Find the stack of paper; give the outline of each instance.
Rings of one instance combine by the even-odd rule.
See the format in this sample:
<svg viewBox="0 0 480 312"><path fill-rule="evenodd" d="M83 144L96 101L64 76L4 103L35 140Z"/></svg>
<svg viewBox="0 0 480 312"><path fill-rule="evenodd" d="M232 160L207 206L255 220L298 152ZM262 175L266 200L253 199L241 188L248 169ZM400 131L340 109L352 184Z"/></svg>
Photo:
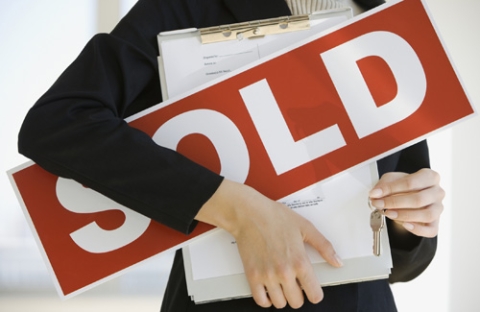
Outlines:
<svg viewBox="0 0 480 312"><path fill-rule="evenodd" d="M388 277L392 265L386 228L382 234L382 257L373 256L373 234L369 225L369 220L371 211L367 203L368 192L378 179L376 164L373 163L344 173L327 182L314 184L279 200L312 222L333 244L337 252L346 264L343 268L336 269L328 265L317 252L307 245L307 250L315 270L322 285L329 285L362 280L369 280ZM163 33L158 36L160 54L159 62L164 98L174 97L270 55L342 22L351 17L351 10L345 9L316 14L312 20L310 29L283 34L266 36L260 39L222 42L211 44L201 44L197 30ZM236 243L233 237L225 231L216 228L212 233L197 240L183 248L188 293L196 303L251 296Z"/></svg>

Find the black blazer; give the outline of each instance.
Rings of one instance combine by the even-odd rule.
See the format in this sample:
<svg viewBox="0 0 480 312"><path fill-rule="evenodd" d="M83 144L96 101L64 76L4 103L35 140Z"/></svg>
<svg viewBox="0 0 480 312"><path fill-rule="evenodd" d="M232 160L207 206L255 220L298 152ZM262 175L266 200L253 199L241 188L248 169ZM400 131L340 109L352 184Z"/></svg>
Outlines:
<svg viewBox="0 0 480 312"><path fill-rule="evenodd" d="M28 112L19 134L18 150L47 170L62 177L71 178L155 220L184 233L189 233L196 225L194 218L200 208L216 190L223 178L175 152L157 145L144 133L128 126L124 118L160 102L161 98L158 75L156 35L162 31L193 27L204 27L286 15L291 14L284 0L139 0L129 13L125 16L110 34L98 34L91 39L77 58ZM316 307L323 311L395 311L395 305L387 280L374 282L327 287L324 301ZM410 280L422 272L433 258L436 248L436 238L430 239L413 236L399 237L391 231L390 239L394 264L390 282ZM163 311L254 311L254 300L250 299L193 307L186 294L181 256L177 255L164 301ZM429 165L426 143L422 142L377 162L380 174L390 171L414 172ZM381 1L361 1L367 9ZM306 304L303 310L307 311L314 306Z"/></svg>

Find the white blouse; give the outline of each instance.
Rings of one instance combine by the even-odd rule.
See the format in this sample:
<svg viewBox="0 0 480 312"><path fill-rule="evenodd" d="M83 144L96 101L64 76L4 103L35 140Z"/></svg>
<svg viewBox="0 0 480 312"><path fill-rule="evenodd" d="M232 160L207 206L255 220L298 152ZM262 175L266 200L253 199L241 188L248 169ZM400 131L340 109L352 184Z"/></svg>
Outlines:
<svg viewBox="0 0 480 312"><path fill-rule="evenodd" d="M364 11L352 0L285 0L293 15L309 14L316 11L327 10L331 9L340 8L347 6L352 7L354 15L355 15Z"/></svg>

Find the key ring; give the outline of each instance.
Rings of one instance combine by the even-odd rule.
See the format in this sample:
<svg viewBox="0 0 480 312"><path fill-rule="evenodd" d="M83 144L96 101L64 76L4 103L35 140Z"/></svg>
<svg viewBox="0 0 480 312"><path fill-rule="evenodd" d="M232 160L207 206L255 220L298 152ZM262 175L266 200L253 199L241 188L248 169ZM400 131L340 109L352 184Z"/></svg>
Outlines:
<svg viewBox="0 0 480 312"><path fill-rule="evenodd" d="M368 205L370 209L372 212L378 210L380 211L382 215L385 213L386 209L381 209L375 208L372 204L371 198L369 196L368 201Z"/></svg>
<svg viewBox="0 0 480 312"><path fill-rule="evenodd" d="M370 197L368 197L368 205L371 211L373 211L377 210L374 206L373 208L372 202Z"/></svg>

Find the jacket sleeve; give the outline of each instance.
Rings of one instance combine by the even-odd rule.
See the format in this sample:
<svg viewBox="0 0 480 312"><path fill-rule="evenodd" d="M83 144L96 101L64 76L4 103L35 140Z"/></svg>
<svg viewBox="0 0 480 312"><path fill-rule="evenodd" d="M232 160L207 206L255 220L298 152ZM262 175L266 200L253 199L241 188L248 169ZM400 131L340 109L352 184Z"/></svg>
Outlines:
<svg viewBox="0 0 480 312"><path fill-rule="evenodd" d="M384 3L385 3L385 0L354 0L355 2L361 6L364 10L368 10Z"/></svg>
<svg viewBox="0 0 480 312"><path fill-rule="evenodd" d="M287 14L288 8L283 0L242 1L232 0L139 0L130 12L120 22L110 34L99 34L90 40L78 57L29 111L20 130L18 144L19 152L31 159L48 171L60 176L73 179L150 218L185 233L190 232L195 224L194 217L202 206L217 189L222 177L194 163L176 152L159 146L147 135L128 126L124 119L161 101L157 59L158 54L156 38L158 32L195 27L199 28L255 19L267 18Z"/></svg>
<svg viewBox="0 0 480 312"><path fill-rule="evenodd" d="M19 151L47 170L57 175L75 180L152 219L185 233L189 233L195 225L194 218L200 208L216 190L222 180L220 176L198 165L174 151L158 146L148 135L129 126L124 120L128 116L160 102L161 98L157 68L156 36L160 31L190 27L196 23L194 11L199 9L193 1L164 1L140 0L135 6L110 34L99 34L92 38L77 58L29 111L20 130L18 143Z"/></svg>
<svg viewBox="0 0 480 312"><path fill-rule="evenodd" d="M437 237L431 238L420 237L413 234L395 230L395 223L387 219L387 226L393 262L393 268L389 280L391 283L408 281L413 279L422 273L428 266L433 259L436 251L437 243ZM428 147L426 141L423 141L381 160L377 163L380 176L387 172L394 171L409 173L413 173L421 169L430 167Z"/></svg>

